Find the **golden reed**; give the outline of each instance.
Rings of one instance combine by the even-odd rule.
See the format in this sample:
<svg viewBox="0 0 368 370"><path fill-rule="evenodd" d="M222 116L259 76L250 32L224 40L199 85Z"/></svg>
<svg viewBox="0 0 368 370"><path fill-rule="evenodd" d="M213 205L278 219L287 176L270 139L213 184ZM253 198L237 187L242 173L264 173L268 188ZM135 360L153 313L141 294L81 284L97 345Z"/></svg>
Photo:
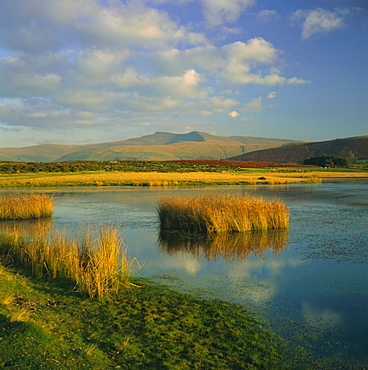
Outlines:
<svg viewBox="0 0 368 370"><path fill-rule="evenodd" d="M164 197L160 199L157 209L160 222L160 226L161 230L179 230L211 234L211 233L232 232L244 232L261 230L284 229L288 227L289 221L289 212L288 207L279 200L265 200L261 198L251 197L247 195L234 195L223 193L221 194L215 194L203 195L192 197Z"/></svg>
<svg viewBox="0 0 368 370"><path fill-rule="evenodd" d="M34 219L46 217L50 217L52 215L53 207L53 198L45 194L2 194L0 197L0 220L11 220Z"/></svg>
<svg viewBox="0 0 368 370"><path fill-rule="evenodd" d="M128 260L121 236L116 228L109 226L101 226L98 238L94 238L94 230L89 230L79 239L66 238L65 233L57 232L50 233L44 230L37 234L26 238L20 236L16 228L8 234L0 236L0 253L4 262L15 266L19 266L29 271L36 277L66 278L73 282L77 290L86 293L90 297L102 297L116 293L123 288L132 285L129 281L130 264Z"/></svg>

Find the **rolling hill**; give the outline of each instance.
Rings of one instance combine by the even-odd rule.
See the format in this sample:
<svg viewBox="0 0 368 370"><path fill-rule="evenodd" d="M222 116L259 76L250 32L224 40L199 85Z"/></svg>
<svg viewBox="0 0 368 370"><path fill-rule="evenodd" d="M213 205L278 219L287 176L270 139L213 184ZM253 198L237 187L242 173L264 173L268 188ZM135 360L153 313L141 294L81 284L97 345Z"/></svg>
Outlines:
<svg viewBox="0 0 368 370"><path fill-rule="evenodd" d="M18 148L0 148L0 161L41 162L52 162L82 160L169 160L192 159L223 159L258 150L277 147L295 142L290 140L236 136L217 136L194 131L186 134L177 134L165 132L158 132L143 137L105 143L84 145L58 145L54 144L40 145Z"/></svg>
<svg viewBox="0 0 368 370"><path fill-rule="evenodd" d="M235 156L229 159L239 161L266 162L293 163L300 162L307 158L324 155L334 155L343 157L350 160L361 159L368 159L368 135L360 136L320 142L300 143L295 143L275 148L255 151Z"/></svg>

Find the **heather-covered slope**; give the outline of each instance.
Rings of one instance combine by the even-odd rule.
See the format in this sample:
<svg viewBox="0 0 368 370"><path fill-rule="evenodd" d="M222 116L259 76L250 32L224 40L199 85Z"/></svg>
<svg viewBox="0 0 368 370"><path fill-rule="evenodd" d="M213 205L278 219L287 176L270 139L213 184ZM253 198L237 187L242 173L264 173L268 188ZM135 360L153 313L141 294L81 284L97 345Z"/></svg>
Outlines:
<svg viewBox="0 0 368 370"><path fill-rule="evenodd" d="M232 157L231 160L244 161L267 162L276 162L285 163L300 162L309 157L325 155L335 155L347 158L351 160L368 158L368 135L362 136L320 142L304 143L291 144L282 146L277 148L268 149L255 151Z"/></svg>

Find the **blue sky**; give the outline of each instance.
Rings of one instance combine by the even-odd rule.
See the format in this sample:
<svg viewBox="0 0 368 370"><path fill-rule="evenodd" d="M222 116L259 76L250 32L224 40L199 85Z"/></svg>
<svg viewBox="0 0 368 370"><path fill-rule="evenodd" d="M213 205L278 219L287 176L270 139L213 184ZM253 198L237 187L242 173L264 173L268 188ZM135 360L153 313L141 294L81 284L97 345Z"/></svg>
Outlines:
<svg viewBox="0 0 368 370"><path fill-rule="evenodd" d="M18 147L48 143L63 144L84 144L122 140L163 131L178 133L198 131L227 136L235 135L317 141L368 134L368 4L365 0L47 0L0 0L0 147Z"/></svg>

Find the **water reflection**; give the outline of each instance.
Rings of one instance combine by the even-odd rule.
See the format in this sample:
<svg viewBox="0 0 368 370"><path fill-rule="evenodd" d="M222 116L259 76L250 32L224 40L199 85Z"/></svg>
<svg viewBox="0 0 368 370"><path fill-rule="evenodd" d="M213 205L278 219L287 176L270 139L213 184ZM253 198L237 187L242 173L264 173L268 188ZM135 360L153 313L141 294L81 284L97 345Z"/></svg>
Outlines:
<svg viewBox="0 0 368 370"><path fill-rule="evenodd" d="M263 231L244 233L221 233L209 235L197 235L169 232L160 230L158 241L159 250L170 255L180 255L194 257L199 259L203 257L208 261L216 261L219 257L227 261L246 260L251 253L261 258L264 252L271 251L275 253L279 253L286 247L288 240L288 234L287 230L277 230Z"/></svg>
<svg viewBox="0 0 368 370"><path fill-rule="evenodd" d="M10 233L14 231L18 233L19 235L24 236L34 236L39 234L43 232L49 231L53 228L53 223L52 218L43 218L45 219L26 220L8 221L4 221L0 222L0 233Z"/></svg>

